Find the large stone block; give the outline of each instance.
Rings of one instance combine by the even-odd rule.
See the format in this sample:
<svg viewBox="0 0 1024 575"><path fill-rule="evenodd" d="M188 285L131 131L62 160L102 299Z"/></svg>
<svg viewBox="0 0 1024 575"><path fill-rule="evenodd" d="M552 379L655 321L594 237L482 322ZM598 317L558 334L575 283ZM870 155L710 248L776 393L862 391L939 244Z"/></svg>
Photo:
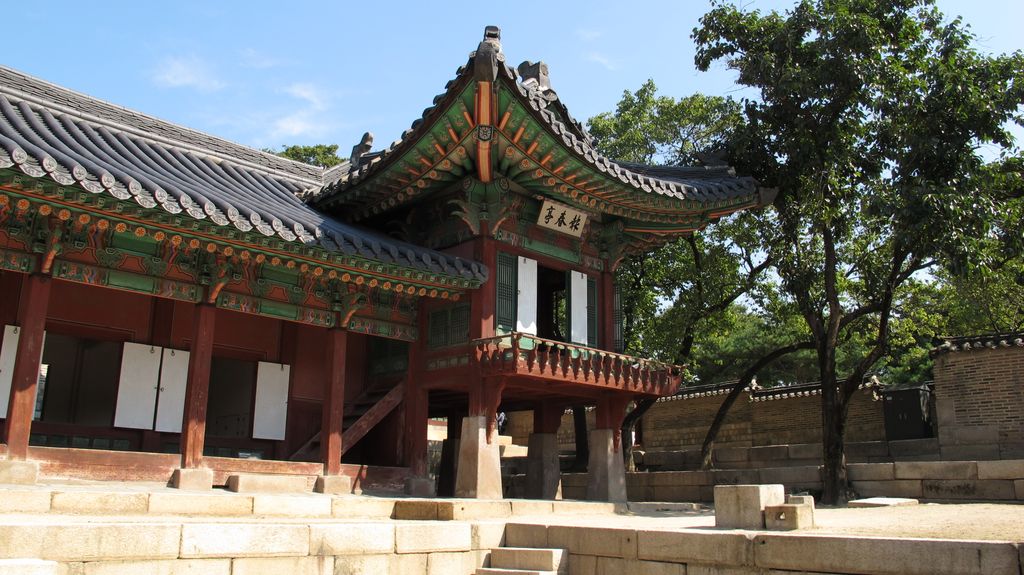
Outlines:
<svg viewBox="0 0 1024 575"><path fill-rule="evenodd" d="M393 575L418 574L426 574L429 554L427 553L413 553L409 554L392 555L390 560L389 569L386 573Z"/></svg>
<svg viewBox="0 0 1024 575"><path fill-rule="evenodd" d="M922 486L923 492L922 497L929 499L958 499L981 500L1011 500L1016 499L1012 480L922 480Z"/></svg>
<svg viewBox="0 0 1024 575"><path fill-rule="evenodd" d="M65 571L64 566L52 561L48 561L37 559L0 559L0 575L64 575Z"/></svg>
<svg viewBox="0 0 1024 575"><path fill-rule="evenodd" d="M1003 461L977 461L978 475L978 479L1006 479L1011 480L1024 479L1024 460L1007 460Z"/></svg>
<svg viewBox="0 0 1024 575"><path fill-rule="evenodd" d="M276 574L299 575L331 575L335 573L333 557L284 557L264 558L238 558L233 560L231 575L257 575Z"/></svg>
<svg viewBox="0 0 1024 575"><path fill-rule="evenodd" d="M638 574L649 575L687 575L687 566L682 564L640 560L632 560L604 557L600 557L597 561L595 575L604 575Z"/></svg>
<svg viewBox="0 0 1024 575"><path fill-rule="evenodd" d="M890 441L888 445L889 453L895 460L900 460L906 457L912 456L933 455L940 453L940 445L937 438L927 438L923 439L918 439L898 440Z"/></svg>
<svg viewBox="0 0 1024 575"><path fill-rule="evenodd" d="M886 497L921 498L923 493L922 480L914 480L865 481L855 481L851 482L854 490L860 497Z"/></svg>
<svg viewBox="0 0 1024 575"><path fill-rule="evenodd" d="M503 546L505 543L505 533L506 525L504 521L479 521L471 523L471 547L475 550L489 550Z"/></svg>
<svg viewBox="0 0 1024 575"><path fill-rule="evenodd" d="M334 575L398 575L400 571L391 571L394 555L385 555L362 555L340 556L335 557ZM420 571L410 571L410 573L425 573L425 560L424 558L424 569Z"/></svg>
<svg viewBox="0 0 1024 575"><path fill-rule="evenodd" d="M309 517L328 516L332 515L332 498L321 495L280 495L258 494L253 496L253 515Z"/></svg>
<svg viewBox="0 0 1024 575"><path fill-rule="evenodd" d="M750 447L748 454L749 461L756 462L760 465L769 464L773 462L777 464L784 464L785 460L789 457L789 445L770 445L766 446Z"/></svg>
<svg viewBox="0 0 1024 575"><path fill-rule="evenodd" d="M503 495L500 468L500 457L496 431L489 442L486 417L480 416L464 417L460 443L455 492L455 496L464 498L501 499Z"/></svg>
<svg viewBox="0 0 1024 575"><path fill-rule="evenodd" d="M729 470L716 470L712 472L714 480L713 481L714 485L731 484L756 484L760 481L758 470L752 469L731 469Z"/></svg>
<svg viewBox="0 0 1024 575"><path fill-rule="evenodd" d="M474 553L470 552L439 552L427 554L427 566L426 575L440 575L469 574L474 572L476 568L476 557Z"/></svg>
<svg viewBox="0 0 1024 575"><path fill-rule="evenodd" d="M587 500L594 501L624 502L628 499L625 484L625 467L620 445L615 445L615 431L610 429L595 429L590 431L590 448L588 469Z"/></svg>
<svg viewBox="0 0 1024 575"><path fill-rule="evenodd" d="M396 501L392 499L363 496L358 497L332 497L332 516L340 518L366 518L387 519L392 518Z"/></svg>
<svg viewBox="0 0 1024 575"><path fill-rule="evenodd" d="M714 459L719 462L724 463L730 463L745 462L749 461L749 457L750 447L722 447L714 450Z"/></svg>
<svg viewBox="0 0 1024 575"><path fill-rule="evenodd" d="M352 493L352 481L351 477L340 475L322 475L317 478L314 487L315 492L323 494L329 494L346 495Z"/></svg>
<svg viewBox="0 0 1024 575"><path fill-rule="evenodd" d="M854 463L847 466L848 477L852 481L873 481L890 480L895 479L894 464L890 463Z"/></svg>
<svg viewBox="0 0 1024 575"><path fill-rule="evenodd" d="M1024 479L1014 480L1016 499L1020 500L1024 500ZM1024 568L1024 562L1022 562L1022 568Z"/></svg>
<svg viewBox="0 0 1024 575"><path fill-rule="evenodd" d="M853 442L845 444L845 450L848 457L853 460L860 461L866 458L885 457L889 456L889 443L884 441L874 441L870 442Z"/></svg>
<svg viewBox="0 0 1024 575"><path fill-rule="evenodd" d="M300 556L308 555L310 550L310 531L308 525L282 524L265 524L238 523L228 525L223 523L197 524L187 523L181 526L180 556L184 558L248 557Z"/></svg>
<svg viewBox="0 0 1024 575"><path fill-rule="evenodd" d="M154 492L149 494L148 505L148 512L152 514L194 515L235 516L251 515L253 510L253 500L252 496L236 495L230 495L216 492L206 493Z"/></svg>
<svg viewBox="0 0 1024 575"><path fill-rule="evenodd" d="M788 458L795 460L821 460L823 452L823 447L821 443L807 443L805 444L790 444L788 447Z"/></svg>
<svg viewBox="0 0 1024 575"><path fill-rule="evenodd" d="M783 485L775 484L771 485L716 485L714 490L715 512L715 523L717 527L747 529L763 529L765 525L763 512L766 506L775 505L781 505L785 503L785 493Z"/></svg>
<svg viewBox="0 0 1024 575"><path fill-rule="evenodd" d="M577 515L600 514L614 514L619 510L625 508L624 504L620 503L596 501L564 500L552 502L553 512L557 514L573 514Z"/></svg>
<svg viewBox="0 0 1024 575"><path fill-rule="evenodd" d="M393 553L395 549L395 524L388 522L381 523L358 523L310 524L309 554L314 555L362 555L385 554Z"/></svg>
<svg viewBox="0 0 1024 575"><path fill-rule="evenodd" d="M0 485L8 484L15 485L31 485L37 482L39 467L37 462L32 461L0 460Z"/></svg>
<svg viewBox="0 0 1024 575"><path fill-rule="evenodd" d="M24 488L20 489L15 488L13 489L4 489L0 490L0 513L44 513L50 510L51 496L51 491L43 489Z"/></svg>
<svg viewBox="0 0 1024 575"><path fill-rule="evenodd" d="M560 499L562 495L559 453L557 434L553 433L532 433L529 438L529 452L527 457L526 486L526 497L533 499Z"/></svg>
<svg viewBox="0 0 1024 575"><path fill-rule="evenodd" d="M695 502L701 500L701 486L687 485L659 485L650 488L652 501L671 502Z"/></svg>
<svg viewBox="0 0 1024 575"><path fill-rule="evenodd" d="M755 538L753 548L756 565L762 568L833 573L862 573L876 575L987 575L999 573L1016 573L1019 569L1019 559L1016 546L1011 543L917 539L898 539L846 536L799 535L795 534L777 535L762 534Z"/></svg>
<svg viewBox="0 0 1024 575"><path fill-rule="evenodd" d="M655 531L639 530L637 534L638 558L644 560L660 561L674 563L700 563L741 567L753 564L752 536L746 533L706 531ZM575 560L575 556L570 559L570 563Z"/></svg>
<svg viewBox="0 0 1024 575"><path fill-rule="evenodd" d="M814 527L814 507L811 505L786 503L782 505L766 506L764 513L765 517L765 522L767 530L794 530L812 528Z"/></svg>
<svg viewBox="0 0 1024 575"><path fill-rule="evenodd" d="M997 444L966 444L964 445L945 445L941 447L940 454L940 459L948 461L968 461L1000 459L1000 446Z"/></svg>
<svg viewBox="0 0 1024 575"><path fill-rule="evenodd" d="M407 553L427 553L451 551L470 551L472 547L472 532L469 523L451 522L440 523L426 522L419 523L400 523L395 526L395 536L396 552L400 554Z"/></svg>
<svg viewBox="0 0 1024 575"><path fill-rule="evenodd" d="M226 488L231 491L242 493L304 493L309 491L307 477L302 475L239 474L227 476Z"/></svg>
<svg viewBox="0 0 1024 575"><path fill-rule="evenodd" d="M447 499L438 501L438 519L445 521L462 521L474 519L488 519L509 517L512 513L510 500L495 500L491 501L475 500L463 500Z"/></svg>
<svg viewBox="0 0 1024 575"><path fill-rule="evenodd" d="M759 475L760 483L765 484L782 484L787 485L820 483L821 479L820 471L817 466L804 466L802 467L787 467L765 468L759 470Z"/></svg>
<svg viewBox="0 0 1024 575"><path fill-rule="evenodd" d="M51 503L51 511L59 513L80 514L107 514L116 515L145 513L148 509L148 493L136 492L97 492L76 490L65 492L53 492Z"/></svg>
<svg viewBox="0 0 1024 575"><path fill-rule="evenodd" d="M690 486L709 485L714 484L714 476L712 472L704 471L675 471L673 472L657 472L649 473L648 484L652 486L669 485L686 485Z"/></svg>
<svg viewBox="0 0 1024 575"><path fill-rule="evenodd" d="M512 516L550 515L553 511L553 503L549 501L515 500L511 500Z"/></svg>
<svg viewBox="0 0 1024 575"><path fill-rule="evenodd" d="M542 548L549 547L547 529L549 528L545 525L525 523L508 523L506 526L506 540L505 544L512 547L525 547Z"/></svg>
<svg viewBox="0 0 1024 575"><path fill-rule="evenodd" d="M978 472L977 463L973 461L964 461L918 462L896 461L894 465L895 479L926 479L933 480L944 479L965 480L978 478Z"/></svg>
<svg viewBox="0 0 1024 575"><path fill-rule="evenodd" d="M170 487L184 490L198 491L211 489L213 484L213 472L211 469L199 468L180 468L173 471L169 484Z"/></svg>
<svg viewBox="0 0 1024 575"><path fill-rule="evenodd" d="M181 529L179 525L151 523L122 524L71 522L56 524L0 524L0 558L18 558L29 557L47 560L64 561L79 561L174 558L178 556Z"/></svg>
<svg viewBox="0 0 1024 575"><path fill-rule="evenodd" d="M492 550L490 558L490 566L496 568L544 571L562 571L567 567L569 553L561 549L508 548L497 548Z"/></svg>
<svg viewBox="0 0 1024 575"><path fill-rule="evenodd" d="M588 527L557 526L551 525L548 529L548 548L567 549L572 555L585 555L615 557L633 559L637 557L637 550L636 531L632 529L623 529Z"/></svg>
<svg viewBox="0 0 1024 575"><path fill-rule="evenodd" d="M82 575L137 575L141 574L152 575L228 575L232 573L230 559L174 559L172 560L105 561L84 563L82 570Z"/></svg>

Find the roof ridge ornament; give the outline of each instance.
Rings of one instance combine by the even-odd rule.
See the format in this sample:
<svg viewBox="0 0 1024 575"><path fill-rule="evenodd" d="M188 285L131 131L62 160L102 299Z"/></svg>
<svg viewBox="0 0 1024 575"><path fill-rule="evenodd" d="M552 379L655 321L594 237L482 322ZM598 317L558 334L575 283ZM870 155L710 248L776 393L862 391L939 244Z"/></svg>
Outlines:
<svg viewBox="0 0 1024 575"><path fill-rule="evenodd" d="M499 63L503 63L505 58L502 53L500 40L501 34L499 27L491 25L485 27L484 37L478 46L477 50L469 55L473 60L473 76L476 81L494 82L497 78L499 67Z"/></svg>
<svg viewBox="0 0 1024 575"><path fill-rule="evenodd" d="M350 158L350 162L351 166L350 171L357 169L361 164L364 156L368 154L372 149L373 135L371 132L365 132L360 141L357 145L353 146Z"/></svg>
<svg viewBox="0 0 1024 575"><path fill-rule="evenodd" d="M551 90L548 66L544 61L534 62L528 60L521 63L517 69L524 87L531 89L536 89L542 91L547 91Z"/></svg>

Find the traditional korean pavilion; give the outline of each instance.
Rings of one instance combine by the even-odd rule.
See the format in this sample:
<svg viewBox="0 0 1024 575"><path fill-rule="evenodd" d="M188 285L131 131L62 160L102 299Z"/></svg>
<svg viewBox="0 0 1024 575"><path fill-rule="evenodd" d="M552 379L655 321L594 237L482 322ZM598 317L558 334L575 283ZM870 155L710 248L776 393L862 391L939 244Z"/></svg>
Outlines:
<svg viewBox="0 0 1024 575"><path fill-rule="evenodd" d="M596 152L591 137L552 90L544 62L507 67L497 27L487 27L483 41L420 119L388 148L375 151L368 134L343 164L327 170L277 157L95 99L0 67L0 271L0 417L4 418L0 481L32 481L39 476L161 480L182 487L211 487L240 472L316 476L319 491L404 484L411 493L431 492L427 469L427 419L445 417L458 446L443 495L502 498L495 420L498 411L534 410L528 494L553 499L559 488L556 430L568 404L596 405L597 427L591 434L590 499L625 499L619 428L629 401L672 394L680 384L678 367L621 354L621 317L613 272L623 256L651 249L729 213L766 204L771 194L725 166L655 167L619 163Z"/></svg>

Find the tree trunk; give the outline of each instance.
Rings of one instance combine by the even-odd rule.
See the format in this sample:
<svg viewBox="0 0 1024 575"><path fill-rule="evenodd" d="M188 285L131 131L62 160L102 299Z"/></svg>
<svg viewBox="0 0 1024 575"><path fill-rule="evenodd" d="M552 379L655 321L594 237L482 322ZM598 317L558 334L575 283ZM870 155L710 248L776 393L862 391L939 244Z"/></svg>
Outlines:
<svg viewBox="0 0 1024 575"><path fill-rule="evenodd" d="M822 418L823 466L822 477L823 486L822 503L830 505L844 505L848 499L848 481L844 442L848 403L845 394L838 389L834 361L823 369L822 378Z"/></svg>
<svg viewBox="0 0 1024 575"><path fill-rule="evenodd" d="M572 408L573 414L574 430L576 450L574 461L571 470L575 472L583 472L587 471L589 460L589 447L588 432L585 405L574 405Z"/></svg>
<svg viewBox="0 0 1024 575"><path fill-rule="evenodd" d="M635 464L632 457L632 451L633 443L631 434L642 417L656 402L656 398L646 398L637 401L632 411L625 415L621 428L621 443L625 466L627 471L635 471Z"/></svg>

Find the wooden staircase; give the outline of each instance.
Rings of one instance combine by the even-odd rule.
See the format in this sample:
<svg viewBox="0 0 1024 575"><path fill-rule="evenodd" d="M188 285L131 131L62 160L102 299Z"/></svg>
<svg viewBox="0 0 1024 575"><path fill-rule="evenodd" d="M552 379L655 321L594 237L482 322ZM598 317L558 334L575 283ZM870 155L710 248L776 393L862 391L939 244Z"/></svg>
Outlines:
<svg viewBox="0 0 1024 575"><path fill-rule="evenodd" d="M343 418L342 455L360 440L404 400L404 382L400 380L390 388L385 385L372 386L362 392L358 398L345 406ZM293 461L319 461L320 455L321 432L317 432L288 458Z"/></svg>

